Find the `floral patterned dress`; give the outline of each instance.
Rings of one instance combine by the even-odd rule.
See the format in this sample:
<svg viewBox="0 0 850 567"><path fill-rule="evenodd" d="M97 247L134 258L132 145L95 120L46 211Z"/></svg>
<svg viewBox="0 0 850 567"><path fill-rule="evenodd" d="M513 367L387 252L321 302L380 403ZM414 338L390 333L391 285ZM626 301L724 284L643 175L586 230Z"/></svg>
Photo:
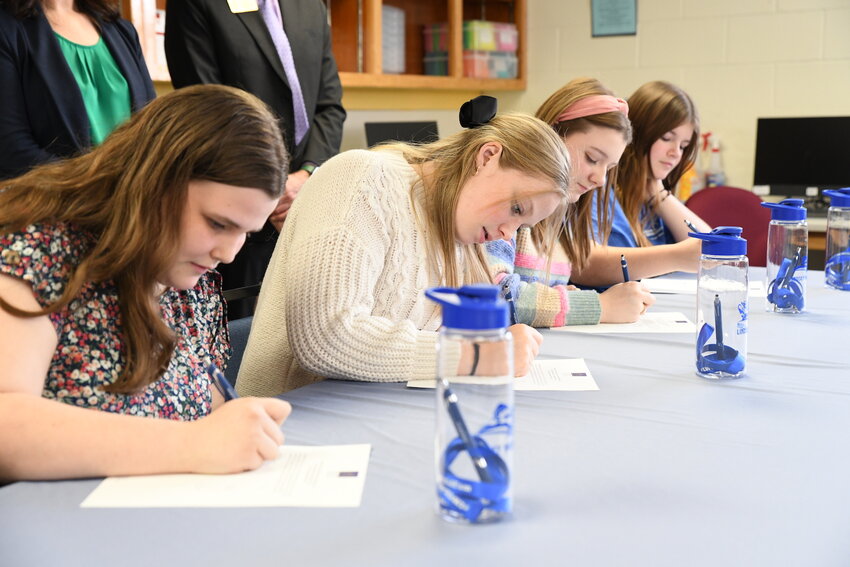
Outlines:
<svg viewBox="0 0 850 567"><path fill-rule="evenodd" d="M126 414L181 420L193 420L207 415L211 409L210 381L205 371L207 360L223 368L230 354L224 303L220 290L220 278L217 273L208 273L190 290L169 289L159 298L163 318L176 333L177 345L166 373L143 390L132 394L111 393L103 389L119 377L125 365L122 344L122 327L117 288L112 281L85 284L78 297L61 310L48 315L57 333L58 344L45 380L42 396L76 406ZM59 298L75 266L79 264L93 243L91 237L73 225L59 223L51 225L30 225L24 231L0 235L0 272L25 280L32 285L35 296L40 305L47 306Z"/></svg>

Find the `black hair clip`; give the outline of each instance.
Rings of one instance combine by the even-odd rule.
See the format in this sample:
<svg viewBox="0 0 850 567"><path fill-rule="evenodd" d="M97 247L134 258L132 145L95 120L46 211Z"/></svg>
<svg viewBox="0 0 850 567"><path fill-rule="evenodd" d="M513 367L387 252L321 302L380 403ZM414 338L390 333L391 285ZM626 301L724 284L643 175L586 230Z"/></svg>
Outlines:
<svg viewBox="0 0 850 567"><path fill-rule="evenodd" d="M459 120L462 127L467 128L474 128L487 123L496 115L497 109L497 99L493 97L485 95L481 95L464 103L461 107L459 113Z"/></svg>

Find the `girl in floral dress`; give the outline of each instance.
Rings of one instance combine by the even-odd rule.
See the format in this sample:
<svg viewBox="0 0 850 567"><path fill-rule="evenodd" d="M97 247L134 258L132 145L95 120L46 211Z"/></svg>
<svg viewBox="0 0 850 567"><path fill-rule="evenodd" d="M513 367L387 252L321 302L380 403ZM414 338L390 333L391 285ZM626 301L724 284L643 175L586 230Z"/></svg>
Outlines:
<svg viewBox="0 0 850 567"><path fill-rule="evenodd" d="M207 364L225 365L229 354L229 340L216 265L229 262L243 244L246 233L260 229L282 193L288 159L275 120L265 106L250 94L222 86L198 86L175 91L155 100L88 154L42 166L0 185L0 373L0 479L35 479L180 472L226 473L252 469L276 455L283 438L280 427L291 409L286 402L274 399L239 399L226 403L206 375Z"/></svg>

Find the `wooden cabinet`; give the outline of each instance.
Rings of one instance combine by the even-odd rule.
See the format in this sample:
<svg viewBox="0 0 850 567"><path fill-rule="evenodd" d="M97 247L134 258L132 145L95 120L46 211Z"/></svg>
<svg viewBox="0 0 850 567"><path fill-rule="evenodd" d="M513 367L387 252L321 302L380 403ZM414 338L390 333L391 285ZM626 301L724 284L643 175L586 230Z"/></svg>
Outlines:
<svg viewBox="0 0 850 567"><path fill-rule="evenodd" d="M526 86L526 0L323 0L328 7L331 21L333 48L346 98L353 103L359 91L364 96L352 107L363 107L363 100L371 99L380 106L391 102L393 108L416 108L423 104L408 99L421 95L422 90L430 91L428 99L437 106L456 107L457 100L433 91L463 91L465 96L474 91L523 90ZM463 20L488 20L515 24L518 30L517 79L488 79L463 77ZM162 25L157 23L157 12L166 10L166 0L121 0L122 16L133 22L138 31L145 58L154 82L170 83L165 57L162 48ZM382 73L382 4L402 9L405 15L405 74ZM423 25L446 22L448 26L448 76L424 75L423 59L426 52L422 35Z"/></svg>
<svg viewBox="0 0 850 567"><path fill-rule="evenodd" d="M346 88L431 89L453 90L523 90L526 85L525 37L526 19L526 0L326 0L330 13L334 53L340 72L342 84ZM518 49L517 54L518 74L516 79L486 79L465 77L463 70L463 20L483 19L516 24L518 32ZM405 16L405 72L400 74L382 73L382 4L402 9ZM423 40L423 25L448 23L448 76L424 75L423 59L426 52Z"/></svg>

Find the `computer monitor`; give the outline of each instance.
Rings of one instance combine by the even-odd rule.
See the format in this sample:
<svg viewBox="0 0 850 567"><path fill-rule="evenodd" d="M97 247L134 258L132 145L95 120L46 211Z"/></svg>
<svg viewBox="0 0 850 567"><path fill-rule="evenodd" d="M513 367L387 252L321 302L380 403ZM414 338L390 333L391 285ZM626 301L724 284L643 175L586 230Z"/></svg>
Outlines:
<svg viewBox="0 0 850 567"><path fill-rule="evenodd" d="M792 196L814 196L824 189L850 186L850 116L842 117L758 118L754 178L754 186L766 186L770 194Z"/></svg>
<svg viewBox="0 0 850 567"><path fill-rule="evenodd" d="M381 142L392 141L412 142L427 143L438 139L437 121L422 121L420 122L366 122L365 125L367 146L371 147Z"/></svg>

